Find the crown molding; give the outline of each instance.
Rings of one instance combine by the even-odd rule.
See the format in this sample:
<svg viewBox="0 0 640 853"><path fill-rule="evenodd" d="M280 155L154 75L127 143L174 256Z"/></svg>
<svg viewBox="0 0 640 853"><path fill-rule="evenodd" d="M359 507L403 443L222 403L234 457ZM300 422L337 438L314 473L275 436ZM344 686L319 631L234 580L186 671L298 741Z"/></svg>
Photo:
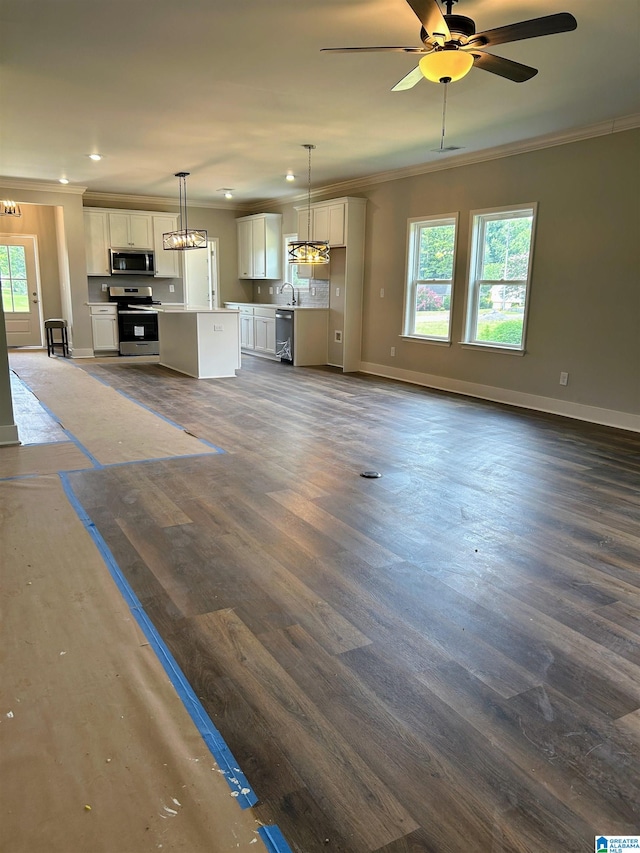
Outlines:
<svg viewBox="0 0 640 853"><path fill-rule="evenodd" d="M132 203L137 205L140 210L149 205L159 205L163 207L173 207L178 208L178 200L175 195L170 197L136 195L132 194L106 193L86 191L83 201L90 204L98 202L105 206L111 206L118 203ZM225 202L215 201L206 202L190 199L188 205L189 209L196 208L231 210L235 212L245 210L247 206Z"/></svg>
<svg viewBox="0 0 640 853"><path fill-rule="evenodd" d="M77 195L83 195L86 191L88 187L77 185L70 185L61 184L57 181L36 181L28 179L20 179L0 176L0 186L10 189L65 193Z"/></svg>
<svg viewBox="0 0 640 853"><path fill-rule="evenodd" d="M592 138L635 129L640 127L640 114L635 114L581 128L533 138L523 141L510 143L474 153L454 155L445 159L378 173L323 186L312 191L312 198L320 196L327 197L348 195L353 192L378 184L445 170L466 166L585 140ZM276 198L266 201L257 202L251 207L261 209L271 205L287 204L301 200L302 196L286 200Z"/></svg>

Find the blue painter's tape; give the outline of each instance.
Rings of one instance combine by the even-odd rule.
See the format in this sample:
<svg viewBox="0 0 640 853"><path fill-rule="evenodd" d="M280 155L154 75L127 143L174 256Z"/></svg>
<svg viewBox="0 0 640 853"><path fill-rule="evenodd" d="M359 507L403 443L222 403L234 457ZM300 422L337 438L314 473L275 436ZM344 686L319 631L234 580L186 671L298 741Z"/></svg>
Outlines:
<svg viewBox="0 0 640 853"><path fill-rule="evenodd" d="M60 476L65 494L96 545L115 583L131 610L138 624L158 657L170 680L206 744L223 772L232 793L242 808L248 808L256 804L258 800L221 735L215 727L168 648L158 633L115 560L102 536L74 493L68 477L64 472ZM272 849L287 851L286 847Z"/></svg>
<svg viewBox="0 0 640 853"><path fill-rule="evenodd" d="M259 836L262 838L269 853L292 853L292 852L280 830L277 826L263 826L258 831Z"/></svg>

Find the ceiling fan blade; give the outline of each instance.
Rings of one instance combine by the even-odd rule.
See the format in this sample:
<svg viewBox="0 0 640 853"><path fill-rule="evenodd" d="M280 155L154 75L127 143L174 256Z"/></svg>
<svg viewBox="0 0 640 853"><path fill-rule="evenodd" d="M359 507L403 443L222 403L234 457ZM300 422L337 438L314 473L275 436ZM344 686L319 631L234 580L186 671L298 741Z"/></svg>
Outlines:
<svg viewBox="0 0 640 853"><path fill-rule="evenodd" d="M424 78L419 66L416 66L413 70L399 81L390 91L403 91L412 88Z"/></svg>
<svg viewBox="0 0 640 853"><path fill-rule="evenodd" d="M427 53L426 49L422 47L386 46L367 46L363 47L350 47L328 48L322 48L320 52L341 52L345 53L362 52L392 52L415 53Z"/></svg>
<svg viewBox="0 0 640 853"><path fill-rule="evenodd" d="M474 66L494 74L501 76L514 82L524 82L535 76L538 72L538 70L529 66L501 57L486 53L482 51L473 50L471 53L474 59Z"/></svg>
<svg viewBox="0 0 640 853"><path fill-rule="evenodd" d="M443 36L444 41L450 40L451 36L449 28L443 16L439 6L436 0L407 0L408 5L412 8L428 35L432 37L437 34Z"/></svg>
<svg viewBox="0 0 640 853"><path fill-rule="evenodd" d="M575 30L577 26L577 20L569 13L559 13L553 15L545 16L501 27L475 34L469 41L471 47L477 46L482 47L489 46Z"/></svg>

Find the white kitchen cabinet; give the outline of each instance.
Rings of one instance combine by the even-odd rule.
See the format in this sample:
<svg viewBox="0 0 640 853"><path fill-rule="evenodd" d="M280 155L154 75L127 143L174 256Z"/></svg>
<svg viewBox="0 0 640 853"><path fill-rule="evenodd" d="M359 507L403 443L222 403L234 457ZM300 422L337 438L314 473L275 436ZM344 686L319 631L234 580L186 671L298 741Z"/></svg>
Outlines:
<svg viewBox="0 0 640 853"><path fill-rule="evenodd" d="M275 309L261 308L254 308L254 351L275 356L276 348L275 317Z"/></svg>
<svg viewBox="0 0 640 853"><path fill-rule="evenodd" d="M282 215L265 213L244 217L237 219L238 256L238 277L242 279L280 279L282 270L281 256L282 228Z"/></svg>
<svg viewBox="0 0 640 853"><path fill-rule="evenodd" d="M345 216L346 206L345 201L331 201L312 204L310 221L311 233L307 238L309 223L309 207L298 208L298 240L327 240L330 247L337 246L344 246L346 242Z"/></svg>
<svg viewBox="0 0 640 853"><path fill-rule="evenodd" d="M253 350L255 345L254 330L254 313L253 308L248 308L240 307L240 328L241 348Z"/></svg>
<svg viewBox="0 0 640 853"><path fill-rule="evenodd" d="M110 212L109 217L110 245L114 248L130 248L153 249L153 224L151 215L142 213L116 213Z"/></svg>
<svg viewBox="0 0 640 853"><path fill-rule="evenodd" d="M94 352L98 351L119 350L119 343L117 321L117 310L115 305L90 306L90 309Z"/></svg>
<svg viewBox="0 0 640 853"><path fill-rule="evenodd" d="M87 270L87 276L98 276L110 275L108 223L107 213L102 211L92 211L84 210L85 246Z"/></svg>
<svg viewBox="0 0 640 853"><path fill-rule="evenodd" d="M182 252L173 250L165 250L163 246L163 234L178 230L178 215L168 215L152 216L153 231L153 243L155 263L155 277L174 278L182 277L181 262Z"/></svg>

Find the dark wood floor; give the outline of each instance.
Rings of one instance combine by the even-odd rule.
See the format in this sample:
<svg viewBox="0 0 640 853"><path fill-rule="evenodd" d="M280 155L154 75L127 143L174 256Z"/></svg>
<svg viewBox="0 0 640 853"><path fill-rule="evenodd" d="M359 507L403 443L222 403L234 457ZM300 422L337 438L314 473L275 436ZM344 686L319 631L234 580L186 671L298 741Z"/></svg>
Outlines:
<svg viewBox="0 0 640 853"><path fill-rule="evenodd" d="M296 369L248 357L237 380L192 381L154 365L91 365L89 372L228 452L221 455L122 466L73 474L73 487L260 798L258 818L279 825L293 851L364 853L531 853L593 850L594 834L634 834L640 832L640 436L327 369ZM381 479L363 479L365 469L382 472Z"/></svg>

